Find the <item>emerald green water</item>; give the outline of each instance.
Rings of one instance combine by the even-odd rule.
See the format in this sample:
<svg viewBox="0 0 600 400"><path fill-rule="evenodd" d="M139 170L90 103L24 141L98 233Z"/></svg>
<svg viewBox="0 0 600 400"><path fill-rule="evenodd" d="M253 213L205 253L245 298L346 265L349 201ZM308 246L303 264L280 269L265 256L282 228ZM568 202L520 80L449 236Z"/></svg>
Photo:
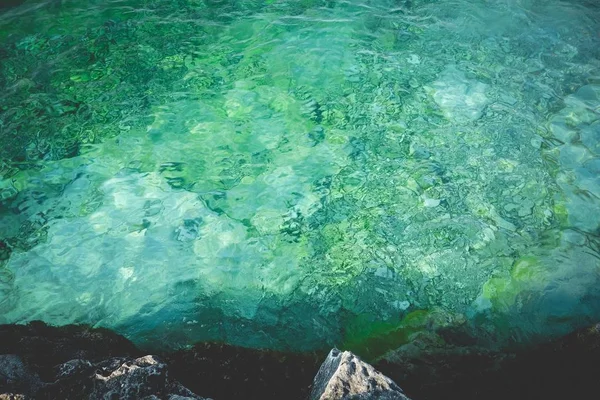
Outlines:
<svg viewBox="0 0 600 400"><path fill-rule="evenodd" d="M238 345L305 351L336 345L379 354L410 339L410 333L443 325L466 325L492 345L564 333L600 318L600 9L591 1L478 0L216 1L202 0L54 1L24 3L1 11L0 28L0 323L20 323L40 319L53 324L84 323L112 328L142 345L177 347L203 340L221 340Z"/></svg>

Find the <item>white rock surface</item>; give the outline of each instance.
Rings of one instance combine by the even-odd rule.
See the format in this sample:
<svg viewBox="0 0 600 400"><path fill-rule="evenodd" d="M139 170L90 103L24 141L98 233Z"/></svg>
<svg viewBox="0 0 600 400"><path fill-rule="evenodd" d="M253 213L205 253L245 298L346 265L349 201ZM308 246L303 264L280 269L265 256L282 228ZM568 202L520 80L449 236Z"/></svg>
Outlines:
<svg viewBox="0 0 600 400"><path fill-rule="evenodd" d="M441 74L438 80L432 84L432 95L434 100L442 110L447 118L458 123L466 123L477 120L481 115L488 102L486 94L487 85L481 82L472 79L468 79L465 74L454 66L448 66Z"/></svg>
<svg viewBox="0 0 600 400"><path fill-rule="evenodd" d="M376 370L370 365L364 362L352 353L347 351L342 352L337 349L332 349L314 379L310 400L344 400L348 399L363 400L410 400L403 393L401 388L390 379Z"/></svg>

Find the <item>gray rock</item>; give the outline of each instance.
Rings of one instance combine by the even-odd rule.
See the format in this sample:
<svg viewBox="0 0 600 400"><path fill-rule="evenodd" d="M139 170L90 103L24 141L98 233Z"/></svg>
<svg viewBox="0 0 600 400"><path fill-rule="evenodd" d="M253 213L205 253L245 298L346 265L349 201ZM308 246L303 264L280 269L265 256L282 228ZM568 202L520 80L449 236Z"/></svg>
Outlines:
<svg viewBox="0 0 600 400"><path fill-rule="evenodd" d="M139 399L200 400L205 399L195 394L176 381L169 378L167 365L154 356L149 355L135 359L123 357L111 358L95 363L80 359L71 360L56 367L56 381L46 387L37 395L41 398L55 399L53 398L74 399L84 398L91 399Z"/></svg>
<svg viewBox="0 0 600 400"><path fill-rule="evenodd" d="M170 382L167 375L168 368L166 364L158 360L155 356L148 355L136 359L123 361L119 359L109 360L105 362L93 376L94 388L90 395L90 399L110 399L114 398L125 399L171 399L175 400L190 399L202 400L203 398L196 395L177 382Z"/></svg>
<svg viewBox="0 0 600 400"><path fill-rule="evenodd" d="M162 392L167 380L167 368L165 364L160 362L154 357L149 355L130 361L121 362L117 360L110 362L108 366L101 368L101 370L93 376L94 384L94 389L90 395L94 398L114 398L129 399L142 398Z"/></svg>
<svg viewBox="0 0 600 400"><path fill-rule="evenodd" d="M75 375L81 373L85 373L89 369L93 367L92 363L86 360L80 359L74 359L60 365L56 367L57 372L56 377L57 379L61 379Z"/></svg>
<svg viewBox="0 0 600 400"><path fill-rule="evenodd" d="M390 379L348 351L342 352L337 349L332 349L327 358L321 366L313 382L310 400L379 400L410 400L403 393L401 388Z"/></svg>
<svg viewBox="0 0 600 400"><path fill-rule="evenodd" d="M30 399L30 398L22 394L6 393L0 393L0 400L26 400Z"/></svg>

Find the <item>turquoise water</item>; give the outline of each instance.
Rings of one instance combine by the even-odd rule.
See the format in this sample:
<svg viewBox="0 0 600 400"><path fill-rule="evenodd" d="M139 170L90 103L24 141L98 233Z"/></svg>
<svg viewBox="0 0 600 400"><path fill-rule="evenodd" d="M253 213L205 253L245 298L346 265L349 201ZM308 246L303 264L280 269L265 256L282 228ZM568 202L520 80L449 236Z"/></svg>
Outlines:
<svg viewBox="0 0 600 400"><path fill-rule="evenodd" d="M219 1L201 0L61 1L29 2L1 11L0 31L0 323L20 323L40 319L53 324L83 323L112 328L142 345L177 347L203 340L220 340L237 345L307 351L336 345L379 354L410 339L412 333L438 326L467 326L494 345L564 333L600 319L600 10L593 1L475 0Z"/></svg>

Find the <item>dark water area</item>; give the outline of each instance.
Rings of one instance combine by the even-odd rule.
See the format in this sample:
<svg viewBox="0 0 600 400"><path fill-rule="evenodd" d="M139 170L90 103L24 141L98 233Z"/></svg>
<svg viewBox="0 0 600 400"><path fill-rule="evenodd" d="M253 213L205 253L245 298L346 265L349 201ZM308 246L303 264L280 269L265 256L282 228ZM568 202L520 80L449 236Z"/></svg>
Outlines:
<svg viewBox="0 0 600 400"><path fill-rule="evenodd" d="M56 0L4 3L0 12L0 323L11 324L41 320L56 326L78 323L110 328L144 349L177 350L202 341L277 351L314 352L336 346L353 351L371 361L393 358L395 349L427 336L430 346L444 344L483 349L524 348L600 321L600 8L591 1L507 0L212 1L208 0Z"/></svg>
<svg viewBox="0 0 600 400"><path fill-rule="evenodd" d="M1 2L0 3L0 9L13 7L16 6L21 5L26 0L5 0Z"/></svg>
<svg viewBox="0 0 600 400"><path fill-rule="evenodd" d="M375 366L400 384L410 398L427 400L458 399L575 399L595 398L600 388L600 384L596 378L600 370L597 360L600 352L600 325L582 329L560 338L524 350L495 352L483 348L465 347L444 348L429 346L416 353L409 344L396 351L396 360L378 362ZM215 399L307 399L315 375L326 354L281 352L265 349L248 349L220 343L202 343L179 351L158 353L157 359L168 365L168 377L180 382L195 393ZM0 375L0 391L25 393L37 399L86 398L92 384L84 371L72 371L57 375L61 365L74 365L85 360L94 363L116 357L119 365L124 361L144 356L146 352L137 349L130 341L106 329L94 329L84 326L51 327L39 322L26 325L0 325L0 354L8 353L20 357L30 372L47 384L34 388L9 382L8 386Z"/></svg>

